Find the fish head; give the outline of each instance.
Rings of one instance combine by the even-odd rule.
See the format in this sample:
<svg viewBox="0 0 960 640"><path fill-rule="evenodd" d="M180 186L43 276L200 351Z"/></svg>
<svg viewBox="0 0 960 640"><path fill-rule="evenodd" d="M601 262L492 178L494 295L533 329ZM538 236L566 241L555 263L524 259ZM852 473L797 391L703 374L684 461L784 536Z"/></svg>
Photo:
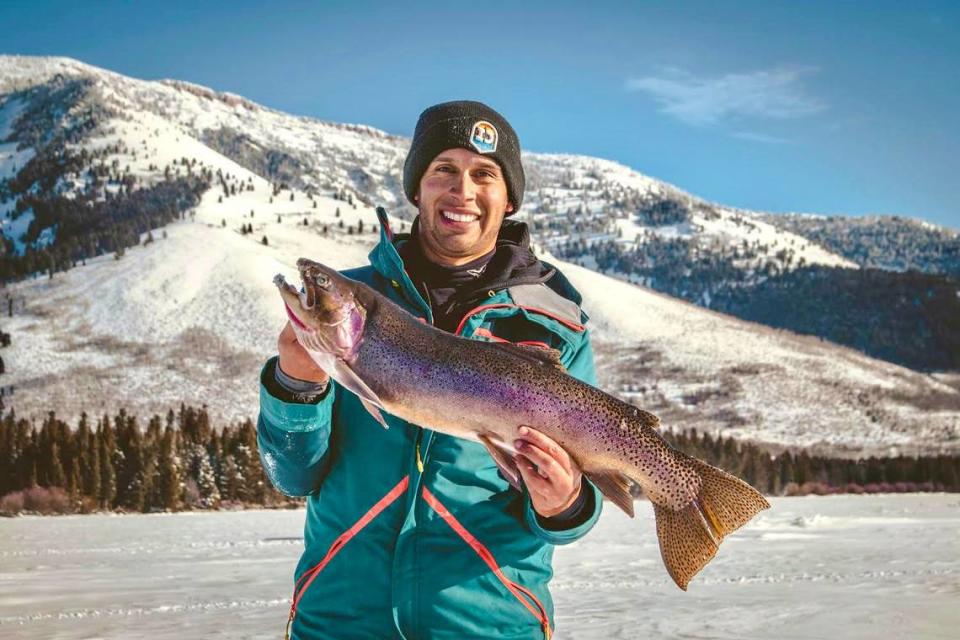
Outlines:
<svg viewBox="0 0 960 640"><path fill-rule="evenodd" d="M362 338L366 315L366 310L359 300L355 283L341 275L335 270L312 260L301 258L296 262L302 283L300 290L288 283L282 275L275 276L274 281L284 301L288 317L301 344L308 349L347 359L353 355Z"/></svg>

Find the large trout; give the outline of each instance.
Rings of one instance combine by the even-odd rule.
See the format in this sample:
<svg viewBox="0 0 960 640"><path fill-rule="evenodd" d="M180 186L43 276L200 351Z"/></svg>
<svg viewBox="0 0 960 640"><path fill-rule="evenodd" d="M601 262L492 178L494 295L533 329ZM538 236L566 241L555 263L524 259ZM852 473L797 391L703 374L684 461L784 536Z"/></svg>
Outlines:
<svg viewBox="0 0 960 640"><path fill-rule="evenodd" d="M518 488L522 479L512 456L519 426L531 426L557 441L606 497L633 518L634 512L629 486L637 482L653 505L662 558L672 578L681 589L713 558L722 539L770 505L756 490L735 477L670 447L656 431L660 419L564 373L555 351L476 341L455 336L422 322L375 290L317 262L300 258L297 264L304 287L299 291L278 275L275 280L300 343L335 381L358 396L373 416L386 427L381 410L419 426L483 443L508 480Z"/></svg>

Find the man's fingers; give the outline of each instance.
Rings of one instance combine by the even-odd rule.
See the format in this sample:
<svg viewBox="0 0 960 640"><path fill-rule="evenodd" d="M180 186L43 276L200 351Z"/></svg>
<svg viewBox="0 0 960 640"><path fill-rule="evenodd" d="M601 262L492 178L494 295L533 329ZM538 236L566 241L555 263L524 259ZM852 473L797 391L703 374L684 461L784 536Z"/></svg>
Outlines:
<svg viewBox="0 0 960 640"><path fill-rule="evenodd" d="M526 426L523 426L518 430L521 438L517 443L525 441L534 446L537 450L541 451L547 455L562 469L567 473L572 473L572 462L566 451L552 439L541 432ZM536 459L533 461L539 466L540 462Z"/></svg>
<svg viewBox="0 0 960 640"><path fill-rule="evenodd" d="M551 489L550 481L542 476L532 462L523 455L517 455L515 459L519 471L529 491L540 496L546 497Z"/></svg>
<svg viewBox="0 0 960 640"><path fill-rule="evenodd" d="M566 473L554 458L551 457L548 453L526 441L517 441L515 444L519 453L526 457L529 462L534 466L539 475L548 480L559 476Z"/></svg>
<svg viewBox="0 0 960 640"><path fill-rule="evenodd" d="M556 467L568 474L573 473L573 465L567 452L557 443L538 431L525 427L520 427L520 439L514 443L518 450L527 453L523 446L529 447L530 457L537 466L546 466L551 467L548 471L556 474Z"/></svg>
<svg viewBox="0 0 960 640"><path fill-rule="evenodd" d="M282 371L292 377L302 380L317 382L322 382L328 379L328 375L315 362L299 342L292 326L289 320L282 330L278 340L279 365Z"/></svg>

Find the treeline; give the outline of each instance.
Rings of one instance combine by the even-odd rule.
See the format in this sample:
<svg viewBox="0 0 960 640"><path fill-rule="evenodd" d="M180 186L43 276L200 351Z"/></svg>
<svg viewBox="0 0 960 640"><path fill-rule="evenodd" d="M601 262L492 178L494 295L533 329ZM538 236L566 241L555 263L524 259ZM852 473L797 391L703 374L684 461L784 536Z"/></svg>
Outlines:
<svg viewBox="0 0 960 640"><path fill-rule="evenodd" d="M819 337L860 350L872 356L919 370L960 370L960 280L954 277L916 272L899 273L874 269L845 269L815 266L798 269L772 277L749 288L725 288L714 294L711 307L744 319Z"/></svg>
<svg viewBox="0 0 960 640"><path fill-rule="evenodd" d="M18 142L18 148L32 147L35 152L23 167L14 166L12 177L0 180L0 205L14 200L14 209L6 214L12 221L23 215L32 215L19 249L11 238L3 237L0 247L0 282L9 282L38 273L55 274L96 256L116 252L119 258L125 249L139 244L141 235L182 218L187 210L194 208L214 179L210 169L195 168L196 162L163 167L163 181L144 185L129 164L121 167L120 156L135 161L149 155L144 138L141 149L129 149L122 140L93 150L75 146L91 133L101 130L101 123L108 117L122 116L102 106L91 81L58 77L45 84L11 95L26 105L14 122L6 142ZM149 170L159 172L162 168L150 163Z"/></svg>
<svg viewBox="0 0 960 640"><path fill-rule="evenodd" d="M960 369L960 298L956 295L960 282L956 277L915 271L899 272L867 268L853 269L805 264L802 258L795 262L793 248L785 247L759 262L751 272L737 266L742 260L758 260L773 248L754 242L700 251L690 239L650 237L645 242L628 246L610 239L602 242L569 241L556 245L557 255L574 261L591 255L600 271L626 274L655 290L751 321L818 337L862 351L874 357L922 371Z"/></svg>
<svg viewBox="0 0 960 640"><path fill-rule="evenodd" d="M255 425L249 420L237 425L214 429L206 410L182 406L178 412L169 411L165 418L154 415L143 428L138 418L122 410L115 416L102 415L95 424L83 413L75 429L51 412L39 426L9 411L0 422L0 512L11 514L23 511L70 513L115 510L133 512L172 511L246 505L277 506L297 503L275 491L264 475L257 450Z"/></svg>
<svg viewBox="0 0 960 640"><path fill-rule="evenodd" d="M17 205L33 210L34 218L23 241L29 243L36 240L42 229L55 228L55 240L51 245L38 247L28 244L22 255L17 255L11 240L5 240L6 246L0 259L0 281L10 282L39 272L49 274L68 270L80 262L107 253L120 252L139 243L142 234L182 218L185 212L198 204L202 194L209 186L209 179L203 174L176 178L136 190L126 190L110 195L102 201L86 197L69 198L59 195L24 195Z"/></svg>
<svg viewBox="0 0 960 640"><path fill-rule="evenodd" d="M0 422L0 513L13 514L23 511L65 513L119 510L129 512L171 511L239 506L286 506L300 503L277 492L265 477L258 454L255 425L249 420L219 429L212 427L207 410L182 406L178 412L169 411L165 417L154 415L143 428L138 418L122 410L116 415L99 417L94 425L85 413L74 429L51 412L40 426L9 411ZM852 460L786 452L773 456L758 446L694 431L664 435L678 448L742 478L766 494L775 495L933 491L960 491L960 456L895 457Z"/></svg>
<svg viewBox="0 0 960 640"><path fill-rule="evenodd" d="M820 217L816 216L771 214L763 217L767 222L805 237L865 267L899 271L911 270L960 276L960 234L916 220L894 216L845 217L841 216Z"/></svg>
<svg viewBox="0 0 960 640"><path fill-rule="evenodd" d="M774 456L763 448L751 443L740 443L732 438L712 437L708 434L692 430L679 433L664 432L664 437L680 450L739 477L767 495L793 495L847 493L876 493L941 491L960 492L960 455L920 456L873 457L857 460L810 455L805 451L794 453L786 451Z"/></svg>

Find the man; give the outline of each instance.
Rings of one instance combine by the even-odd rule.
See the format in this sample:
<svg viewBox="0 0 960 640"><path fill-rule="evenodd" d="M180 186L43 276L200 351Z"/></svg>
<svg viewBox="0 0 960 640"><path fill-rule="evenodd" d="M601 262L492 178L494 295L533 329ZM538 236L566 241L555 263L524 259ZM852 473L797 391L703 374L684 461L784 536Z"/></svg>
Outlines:
<svg viewBox="0 0 960 640"><path fill-rule="evenodd" d="M351 393L327 378L297 342L289 323L279 336L279 356L268 361L261 374L261 410L257 428L263 465L275 487L288 494L307 496L304 554L299 562L289 629L294 638L519 639L549 637L553 624L549 589L553 545L569 543L585 535L599 517L601 496L559 445L535 430L525 429L516 444L524 491L510 487L482 445L424 429L391 416L386 432ZM404 168L404 192L420 212L409 235L393 236L381 209L381 241L370 254L370 265L343 273L368 284L425 321L464 337L560 350L561 361L571 375L595 384L592 353L578 294L561 273L532 254L526 225L504 219L520 209L525 181L516 133L501 115L480 102L459 101L435 105L421 114Z"/></svg>

